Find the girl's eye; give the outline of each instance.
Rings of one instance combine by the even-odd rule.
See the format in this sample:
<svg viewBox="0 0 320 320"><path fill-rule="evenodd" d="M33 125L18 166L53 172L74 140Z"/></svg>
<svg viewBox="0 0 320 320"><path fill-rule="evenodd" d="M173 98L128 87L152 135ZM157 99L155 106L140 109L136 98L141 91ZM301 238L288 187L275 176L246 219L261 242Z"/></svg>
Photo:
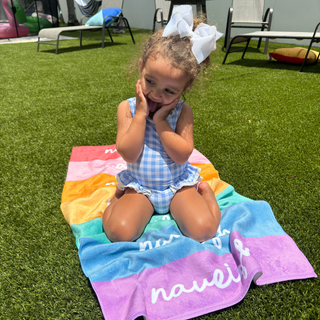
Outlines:
<svg viewBox="0 0 320 320"><path fill-rule="evenodd" d="M168 89L165 89L166 92L172 95L172 94L176 94L174 92Z"/></svg>
<svg viewBox="0 0 320 320"><path fill-rule="evenodd" d="M146 82L150 84L153 84L153 81L149 80L151 79L146 79Z"/></svg>

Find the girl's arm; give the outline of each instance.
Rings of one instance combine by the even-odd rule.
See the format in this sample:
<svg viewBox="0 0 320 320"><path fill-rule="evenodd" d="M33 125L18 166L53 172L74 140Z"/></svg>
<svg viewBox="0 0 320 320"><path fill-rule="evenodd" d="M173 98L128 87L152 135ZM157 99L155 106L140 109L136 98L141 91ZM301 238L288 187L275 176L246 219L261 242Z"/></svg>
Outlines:
<svg viewBox="0 0 320 320"><path fill-rule="evenodd" d="M176 133L169 125L166 120L166 116L172 108L172 106L163 107L156 112L153 118L157 132L164 148L172 160L178 164L182 164L186 162L189 158L193 150L193 115L191 107L187 104L183 102L181 113L176 126ZM168 113L166 109L169 109ZM161 112L157 114L160 110Z"/></svg>
<svg viewBox="0 0 320 320"><path fill-rule="evenodd" d="M140 86L139 80L136 86L136 114L132 118L129 101L125 101L121 102L118 108L117 113L117 132L116 147L117 151L122 157L126 162L131 163L135 162L140 155L143 149L144 140L146 124L146 119L148 115L149 110L148 109L147 103L142 93Z"/></svg>

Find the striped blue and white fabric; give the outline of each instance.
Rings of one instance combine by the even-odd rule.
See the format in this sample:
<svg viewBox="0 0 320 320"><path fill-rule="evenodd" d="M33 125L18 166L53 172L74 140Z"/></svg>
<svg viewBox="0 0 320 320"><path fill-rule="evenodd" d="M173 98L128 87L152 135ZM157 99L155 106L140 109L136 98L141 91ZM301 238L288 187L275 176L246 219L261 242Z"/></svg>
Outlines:
<svg viewBox="0 0 320 320"><path fill-rule="evenodd" d="M80 12L84 15L93 15L98 12L101 4L101 1L97 0L89 0L88 2L84 0L75 0L78 5Z"/></svg>

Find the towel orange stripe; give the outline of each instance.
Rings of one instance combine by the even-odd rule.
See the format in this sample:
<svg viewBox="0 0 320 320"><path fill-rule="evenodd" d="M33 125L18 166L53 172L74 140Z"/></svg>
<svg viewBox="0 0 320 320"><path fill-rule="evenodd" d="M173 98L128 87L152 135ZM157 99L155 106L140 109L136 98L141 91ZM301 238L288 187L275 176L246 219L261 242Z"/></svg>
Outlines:
<svg viewBox="0 0 320 320"><path fill-rule="evenodd" d="M107 183L111 184L115 186L116 182L115 176L113 176L103 173L102 173L90 178L85 180L75 181L66 181L63 190L61 199L61 203L69 202L74 200L80 198L86 197L93 193L96 190L105 187Z"/></svg>

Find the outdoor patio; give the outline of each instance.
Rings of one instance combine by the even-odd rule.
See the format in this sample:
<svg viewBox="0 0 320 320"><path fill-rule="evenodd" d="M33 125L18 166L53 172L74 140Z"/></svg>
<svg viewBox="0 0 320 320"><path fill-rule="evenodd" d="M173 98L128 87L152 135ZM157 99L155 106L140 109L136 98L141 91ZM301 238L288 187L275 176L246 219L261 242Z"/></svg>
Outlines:
<svg viewBox="0 0 320 320"><path fill-rule="evenodd" d="M1 140L0 167L1 185L0 198L1 212L0 255L1 319L103 319L99 303L91 286L81 269L74 237L60 210L61 196L72 146L93 146L114 144L116 137L116 109L121 101L133 96L138 74L128 73L137 61L141 42L152 31L133 29L136 45L132 41L128 33L114 35L114 44L106 37L105 49L101 49L101 32L86 32L83 38L83 47L79 48L79 39L63 40L59 46L59 54L55 55L53 47L43 46L38 54L36 42L0 45L0 88ZM211 54L213 64L185 98L194 111L194 145L217 169L221 179L232 185L238 193L254 200L265 200L270 204L278 221L286 233L290 235L310 262L316 273L320 274L319 212L320 208L319 156L320 126L320 64L305 67L303 74L299 72L299 66L270 61L262 54L264 46L256 50L256 41L252 42L243 61L240 52L230 55L226 64L221 65L226 51L220 38L217 50ZM196 318L200 320L217 319L318 319L320 315L320 280L314 279L287 281L265 286L252 286L243 301L229 308ZM270 42L268 51L283 47L285 44Z"/></svg>

